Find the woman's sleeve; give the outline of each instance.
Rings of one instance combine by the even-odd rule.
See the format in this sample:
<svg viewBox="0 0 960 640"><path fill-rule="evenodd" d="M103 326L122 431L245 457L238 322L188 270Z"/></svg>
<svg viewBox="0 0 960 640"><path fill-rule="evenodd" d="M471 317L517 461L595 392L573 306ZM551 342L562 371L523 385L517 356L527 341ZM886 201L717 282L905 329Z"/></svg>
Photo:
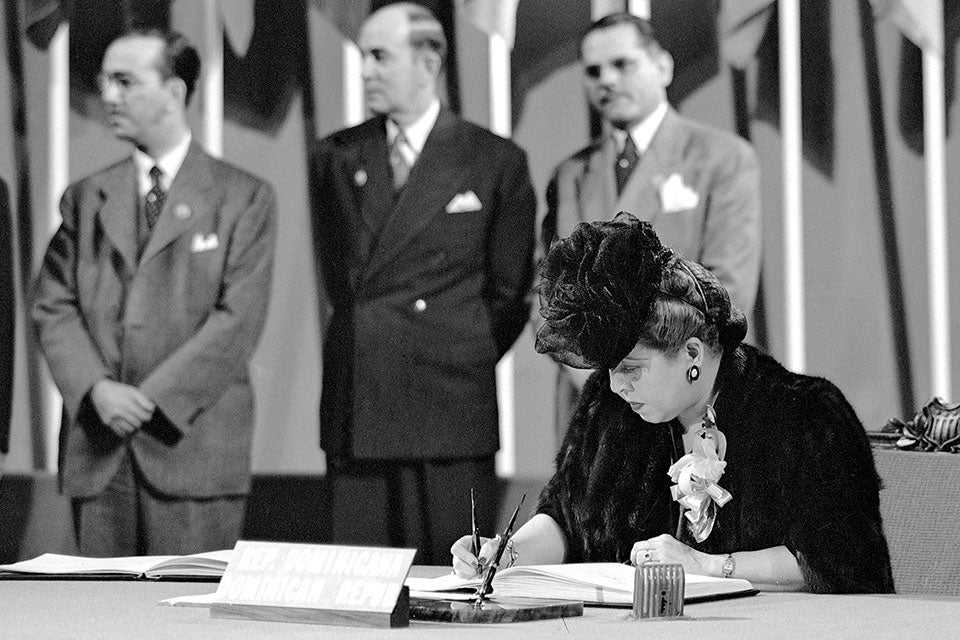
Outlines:
<svg viewBox="0 0 960 640"><path fill-rule="evenodd" d="M574 414L556 459L556 471L541 493L536 512L548 515L559 525L566 541L566 555L564 562L583 562L583 531L575 515L576 505L587 478L581 476L581 470L590 466L584 459L590 457L588 437L592 423L596 418L598 404L607 381L606 372L600 371L591 375L584 387Z"/></svg>
<svg viewBox="0 0 960 640"><path fill-rule="evenodd" d="M564 562L575 562L580 561L580 553L579 546L574 543L576 522L571 516L568 499L569 493L566 487L565 478L559 473L555 473L541 493L537 508L537 513L542 513L551 517L559 526L564 538L566 552Z"/></svg>
<svg viewBox="0 0 960 640"><path fill-rule="evenodd" d="M824 593L885 593L894 591L887 544L883 532L879 506L879 480L864 429L852 408L837 388L826 380L812 378L808 388L799 390L785 404L797 412L796 429L783 434L785 449L782 460L791 461L784 468L784 488L793 518L787 527L785 545L795 553L809 591Z"/></svg>

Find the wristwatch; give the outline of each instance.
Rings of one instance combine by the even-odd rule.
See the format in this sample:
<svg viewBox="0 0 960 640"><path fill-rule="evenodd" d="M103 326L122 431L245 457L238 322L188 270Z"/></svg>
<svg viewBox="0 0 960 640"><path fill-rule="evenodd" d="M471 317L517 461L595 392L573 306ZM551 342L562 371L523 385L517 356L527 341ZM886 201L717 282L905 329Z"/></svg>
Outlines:
<svg viewBox="0 0 960 640"><path fill-rule="evenodd" d="M736 564L734 559L731 554L728 554L724 560L721 569L721 573L723 578L730 578L735 570Z"/></svg>

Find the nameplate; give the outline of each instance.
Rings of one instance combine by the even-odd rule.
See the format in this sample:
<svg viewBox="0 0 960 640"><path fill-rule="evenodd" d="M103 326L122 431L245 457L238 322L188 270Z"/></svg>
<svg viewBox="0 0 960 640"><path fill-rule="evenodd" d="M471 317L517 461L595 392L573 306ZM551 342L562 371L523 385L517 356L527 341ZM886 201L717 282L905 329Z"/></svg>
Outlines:
<svg viewBox="0 0 960 640"><path fill-rule="evenodd" d="M239 541L221 579L211 611L211 616L307 623L386 627L407 626L409 618L409 597L403 584L417 550L409 549Z"/></svg>

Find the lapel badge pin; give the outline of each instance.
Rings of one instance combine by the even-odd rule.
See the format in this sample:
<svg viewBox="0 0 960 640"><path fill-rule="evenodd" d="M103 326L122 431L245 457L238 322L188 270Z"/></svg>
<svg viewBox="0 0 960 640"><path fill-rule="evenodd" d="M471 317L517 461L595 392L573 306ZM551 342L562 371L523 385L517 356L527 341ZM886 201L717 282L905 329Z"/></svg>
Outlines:
<svg viewBox="0 0 960 640"><path fill-rule="evenodd" d="M186 220L192 215L192 211L188 205L184 203L178 203L174 208L174 215L177 219L182 220Z"/></svg>
<svg viewBox="0 0 960 640"><path fill-rule="evenodd" d="M364 169L360 169L355 172L354 177L355 183L358 187L362 187L366 184L368 177L366 172Z"/></svg>

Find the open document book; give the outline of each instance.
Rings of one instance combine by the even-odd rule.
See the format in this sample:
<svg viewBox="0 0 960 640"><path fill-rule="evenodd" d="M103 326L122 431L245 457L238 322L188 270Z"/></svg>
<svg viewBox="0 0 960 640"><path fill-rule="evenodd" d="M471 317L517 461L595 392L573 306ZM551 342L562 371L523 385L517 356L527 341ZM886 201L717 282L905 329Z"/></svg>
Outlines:
<svg viewBox="0 0 960 640"><path fill-rule="evenodd" d="M493 598L541 598L583 601L587 605L632 606L635 567L618 563L574 563L557 565L517 566L497 572L493 581ZM757 592L749 581L741 579L721 578L690 574L685 574L685 603L699 601L752 595ZM481 578L462 579L451 573L435 578L416 578L408 577L405 584L410 588L410 597L454 599L470 599L480 584Z"/></svg>
<svg viewBox="0 0 960 640"><path fill-rule="evenodd" d="M182 579L197 580L204 579L219 580L234 552L230 549L183 556L153 556L94 558L47 553L32 559L12 564L0 565L0 578L54 576L60 578L76 577L93 578L112 578L123 577L147 579Z"/></svg>

